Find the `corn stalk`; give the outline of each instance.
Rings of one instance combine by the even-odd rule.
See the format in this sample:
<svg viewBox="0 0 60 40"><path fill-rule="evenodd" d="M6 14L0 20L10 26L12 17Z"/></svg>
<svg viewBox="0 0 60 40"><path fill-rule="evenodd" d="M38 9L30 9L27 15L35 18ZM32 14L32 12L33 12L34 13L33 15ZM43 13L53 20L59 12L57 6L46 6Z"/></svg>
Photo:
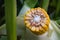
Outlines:
<svg viewBox="0 0 60 40"><path fill-rule="evenodd" d="M16 29L16 12L17 14L16 10L17 12L16 7L16 0L5 0L5 13L6 21L6 25L7 35L7 39L10 40L17 40Z"/></svg>

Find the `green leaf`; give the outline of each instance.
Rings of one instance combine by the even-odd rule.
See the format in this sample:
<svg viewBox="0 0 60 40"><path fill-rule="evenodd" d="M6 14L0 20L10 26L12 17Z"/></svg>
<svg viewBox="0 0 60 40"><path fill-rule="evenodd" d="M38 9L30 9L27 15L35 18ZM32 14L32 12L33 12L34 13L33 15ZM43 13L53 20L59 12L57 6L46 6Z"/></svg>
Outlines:
<svg viewBox="0 0 60 40"><path fill-rule="evenodd" d="M60 10L60 0L58 0L56 8L55 17L56 17L60 16L60 12L59 14Z"/></svg>
<svg viewBox="0 0 60 40"><path fill-rule="evenodd" d="M7 40L7 36L2 36L0 39L1 40Z"/></svg>
<svg viewBox="0 0 60 40"><path fill-rule="evenodd" d="M28 6L32 8L35 7L35 6L38 1L39 0L25 0L25 2Z"/></svg>
<svg viewBox="0 0 60 40"><path fill-rule="evenodd" d="M49 0L42 0L42 6L41 4L42 8L43 8L47 11L49 3Z"/></svg>
<svg viewBox="0 0 60 40"><path fill-rule="evenodd" d="M60 19L58 20L55 21L60 25Z"/></svg>

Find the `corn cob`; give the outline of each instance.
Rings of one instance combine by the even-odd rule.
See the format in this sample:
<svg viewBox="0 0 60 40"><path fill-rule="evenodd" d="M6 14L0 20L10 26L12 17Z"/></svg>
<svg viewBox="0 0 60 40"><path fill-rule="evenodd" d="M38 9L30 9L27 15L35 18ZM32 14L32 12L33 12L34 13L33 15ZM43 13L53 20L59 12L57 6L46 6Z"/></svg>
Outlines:
<svg viewBox="0 0 60 40"><path fill-rule="evenodd" d="M50 19L47 13L44 9L40 8L33 8L28 11L26 13L24 17L24 22L26 26L29 30L32 30L30 31L37 35L40 35L48 31L49 27Z"/></svg>

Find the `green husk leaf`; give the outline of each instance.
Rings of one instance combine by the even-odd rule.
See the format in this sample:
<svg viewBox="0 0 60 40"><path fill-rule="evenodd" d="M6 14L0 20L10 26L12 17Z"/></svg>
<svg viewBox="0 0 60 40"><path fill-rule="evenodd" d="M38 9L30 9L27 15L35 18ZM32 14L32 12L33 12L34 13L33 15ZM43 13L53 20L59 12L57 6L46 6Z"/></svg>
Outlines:
<svg viewBox="0 0 60 40"><path fill-rule="evenodd" d="M58 26L56 22L51 20L51 24L53 28L56 32L60 34L60 29L58 28L59 24Z"/></svg>

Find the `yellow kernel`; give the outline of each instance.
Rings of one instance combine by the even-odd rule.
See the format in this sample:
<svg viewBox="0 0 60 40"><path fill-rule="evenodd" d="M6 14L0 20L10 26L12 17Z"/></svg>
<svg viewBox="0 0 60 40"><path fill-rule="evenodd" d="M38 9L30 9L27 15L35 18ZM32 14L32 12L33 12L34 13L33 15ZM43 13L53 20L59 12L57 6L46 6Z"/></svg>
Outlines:
<svg viewBox="0 0 60 40"><path fill-rule="evenodd" d="M34 31L37 29L35 27L31 27L31 30Z"/></svg>
<svg viewBox="0 0 60 40"><path fill-rule="evenodd" d="M29 27L30 25L30 23L27 23L26 26Z"/></svg>
<svg viewBox="0 0 60 40"><path fill-rule="evenodd" d="M39 32L39 27L36 27L36 31Z"/></svg>

